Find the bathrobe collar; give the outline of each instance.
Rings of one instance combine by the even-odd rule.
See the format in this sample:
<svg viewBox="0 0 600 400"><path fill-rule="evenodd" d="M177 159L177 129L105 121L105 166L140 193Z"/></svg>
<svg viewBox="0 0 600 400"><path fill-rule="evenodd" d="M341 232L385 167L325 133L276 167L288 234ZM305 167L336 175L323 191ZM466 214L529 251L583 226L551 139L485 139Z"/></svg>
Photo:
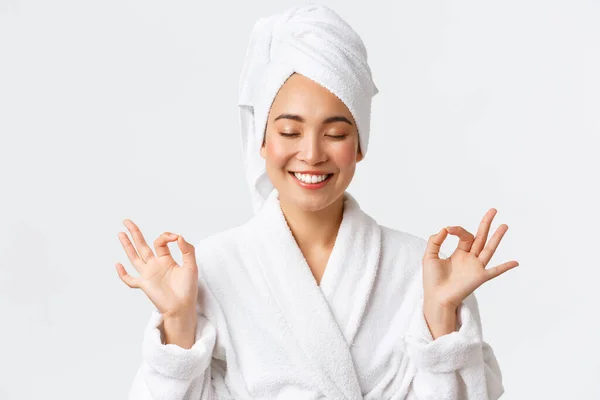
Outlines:
<svg viewBox="0 0 600 400"><path fill-rule="evenodd" d="M273 190L262 209L253 220L259 246L257 253L260 265L271 292L281 312L281 316L297 348L296 356L298 360L308 366L313 375L312 379L317 382L328 398L362 399L361 391L350 351L351 346L359 326L372 289L379 263L381 244L381 231L377 222L361 210L357 202L348 192L344 193L344 204L343 219L319 287L316 282L304 257L294 238L281 209L277 190Z"/></svg>

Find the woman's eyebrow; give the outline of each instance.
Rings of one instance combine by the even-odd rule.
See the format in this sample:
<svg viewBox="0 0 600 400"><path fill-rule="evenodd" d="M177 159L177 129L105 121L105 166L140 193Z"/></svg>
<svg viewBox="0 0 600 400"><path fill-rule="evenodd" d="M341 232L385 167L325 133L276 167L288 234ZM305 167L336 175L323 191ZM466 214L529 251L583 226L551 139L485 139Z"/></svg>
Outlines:
<svg viewBox="0 0 600 400"><path fill-rule="evenodd" d="M345 117L341 115L331 116L323 120L323 124L326 124L334 122L344 122L352 126L353 126L351 121ZM294 114L284 113L275 118L274 121L281 119L288 119L297 121L303 123L306 121L302 116Z"/></svg>

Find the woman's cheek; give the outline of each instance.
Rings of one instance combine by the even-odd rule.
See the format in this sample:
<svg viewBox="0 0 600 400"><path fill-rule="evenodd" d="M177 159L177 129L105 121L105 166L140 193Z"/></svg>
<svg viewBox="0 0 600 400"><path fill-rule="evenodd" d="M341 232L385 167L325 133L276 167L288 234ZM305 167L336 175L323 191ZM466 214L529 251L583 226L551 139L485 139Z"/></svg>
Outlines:
<svg viewBox="0 0 600 400"><path fill-rule="evenodd" d="M339 167L350 166L354 165L356 162L357 152L356 143L351 140L346 140L337 147L335 151L335 155L336 163Z"/></svg>
<svg viewBox="0 0 600 400"><path fill-rule="evenodd" d="M289 151L286 148L285 144L280 143L276 140L271 140L266 143L267 156L274 164L278 164L285 163L286 158Z"/></svg>

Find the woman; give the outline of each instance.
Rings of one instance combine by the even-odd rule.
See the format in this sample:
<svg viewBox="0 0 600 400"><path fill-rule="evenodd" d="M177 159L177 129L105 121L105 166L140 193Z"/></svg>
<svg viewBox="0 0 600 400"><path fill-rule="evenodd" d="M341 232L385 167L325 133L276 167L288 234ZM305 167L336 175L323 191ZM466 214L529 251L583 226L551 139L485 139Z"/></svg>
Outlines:
<svg viewBox="0 0 600 400"><path fill-rule="evenodd" d="M334 12L325 6L304 5L258 21L253 30L240 83L240 106L244 157L256 215L245 224L214 235L193 246L178 235L166 232L154 241L155 255L132 220L124 223L134 239L135 248L124 232L119 236L128 257L141 276L133 278L117 263L118 276L130 287L142 289L155 306L145 332L142 364L133 382L129 399L207 399L211 398L260 399L498 399L503 392L501 372L491 347L483 340L479 312L473 291L485 282L518 265L515 261L485 269L508 227L502 224L488 243L487 237L496 209L487 211L475 236L459 226L443 228L428 240L380 225L361 210L356 200L346 190L354 174L356 164L364 158L368 142L371 99L378 91L371 78L365 49L358 35ZM450 258L440 257L439 249L448 234L459 236L459 245ZM176 241L183 254L183 266L178 266L169 252L168 242Z"/></svg>

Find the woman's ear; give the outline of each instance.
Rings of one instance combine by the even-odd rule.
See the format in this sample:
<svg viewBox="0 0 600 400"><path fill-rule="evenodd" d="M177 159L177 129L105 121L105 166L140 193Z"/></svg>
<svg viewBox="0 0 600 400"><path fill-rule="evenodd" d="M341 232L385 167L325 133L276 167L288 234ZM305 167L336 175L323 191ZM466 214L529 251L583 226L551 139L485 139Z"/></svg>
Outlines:
<svg viewBox="0 0 600 400"><path fill-rule="evenodd" d="M262 158L266 160L266 149L265 145L266 143L266 139L264 139L260 149L260 154Z"/></svg>
<svg viewBox="0 0 600 400"><path fill-rule="evenodd" d="M262 158L266 160L266 145L267 135L268 121L267 123L267 127L266 125L263 134L263 141L260 150L260 154Z"/></svg>
<svg viewBox="0 0 600 400"><path fill-rule="evenodd" d="M358 150L356 160L357 163L361 161L364 157L360 148L360 144L358 147Z"/></svg>

